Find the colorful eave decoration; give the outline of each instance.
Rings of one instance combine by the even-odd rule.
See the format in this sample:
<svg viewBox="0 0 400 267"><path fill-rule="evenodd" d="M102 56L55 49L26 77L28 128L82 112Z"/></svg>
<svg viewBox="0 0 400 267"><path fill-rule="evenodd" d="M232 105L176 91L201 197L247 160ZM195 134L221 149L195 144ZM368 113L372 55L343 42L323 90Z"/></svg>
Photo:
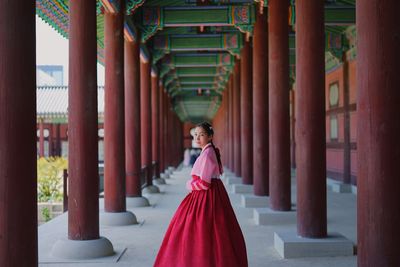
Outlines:
<svg viewBox="0 0 400 267"><path fill-rule="evenodd" d="M251 35L253 31L253 26L255 22L255 10L253 5L240 5L238 6L210 6L182 7L143 7L142 20L142 42L145 42L155 35L157 31L161 30L165 27L176 27L199 26L234 26L242 32ZM188 16L188 11L191 14Z"/></svg>
<svg viewBox="0 0 400 267"><path fill-rule="evenodd" d="M36 11L39 17L41 18L65 38L69 37L68 36L68 20L69 22L68 13L68 6L65 5L64 2L44 0L36 0Z"/></svg>
<svg viewBox="0 0 400 267"><path fill-rule="evenodd" d="M204 50L209 51L227 51L231 54L235 56L240 56L240 51L243 45L242 34L235 32L236 33L215 34L189 35L191 34L183 35L159 35L154 38L154 42L153 61L154 64L166 54L176 51L200 51Z"/></svg>

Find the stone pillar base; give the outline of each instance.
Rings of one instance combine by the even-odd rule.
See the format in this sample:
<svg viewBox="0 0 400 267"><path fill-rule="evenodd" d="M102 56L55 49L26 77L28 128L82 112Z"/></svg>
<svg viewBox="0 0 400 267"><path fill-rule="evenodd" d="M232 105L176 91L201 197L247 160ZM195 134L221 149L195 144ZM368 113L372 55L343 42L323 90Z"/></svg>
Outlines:
<svg viewBox="0 0 400 267"><path fill-rule="evenodd" d="M223 176L235 176L235 174L231 171L225 167L224 166L224 171Z"/></svg>
<svg viewBox="0 0 400 267"><path fill-rule="evenodd" d="M113 246L111 242L107 239L103 237L98 238L100 239L88 240L71 240L66 238L60 239L54 244L52 248L51 255L58 258L69 259L81 260L98 258L103 257L111 256L115 254Z"/></svg>
<svg viewBox="0 0 400 267"><path fill-rule="evenodd" d="M171 174L175 171L175 167L169 166L167 169L169 173L170 174Z"/></svg>
<svg viewBox="0 0 400 267"><path fill-rule="evenodd" d="M357 195L357 186L353 185L351 185L351 190L353 194Z"/></svg>
<svg viewBox="0 0 400 267"><path fill-rule="evenodd" d="M264 208L268 207L269 203L269 198L268 196L264 196L246 195L242 195L241 198L241 205L246 208Z"/></svg>
<svg viewBox="0 0 400 267"><path fill-rule="evenodd" d="M167 179L169 179L170 178L169 173L165 172L166 173L160 173L160 178Z"/></svg>
<svg viewBox="0 0 400 267"><path fill-rule="evenodd" d="M231 174L224 173L221 177L221 178L224 182L228 180L226 179L233 178L238 178L234 175L236 174L231 173Z"/></svg>
<svg viewBox="0 0 400 267"><path fill-rule="evenodd" d="M154 185L149 185L151 186L146 186L146 187L142 189L142 193L145 194L149 194L160 193L160 191L158 187Z"/></svg>
<svg viewBox="0 0 400 267"><path fill-rule="evenodd" d="M238 177L227 177L226 179L226 183L229 185L238 184L242 184L242 178Z"/></svg>
<svg viewBox="0 0 400 267"><path fill-rule="evenodd" d="M166 184L165 179L161 178L155 178L154 180L153 178L153 183L157 185L165 185Z"/></svg>
<svg viewBox="0 0 400 267"><path fill-rule="evenodd" d="M133 213L129 211L124 211L126 212L104 212L100 213L100 223L101 225L114 226L122 226L129 225L138 224L136 217Z"/></svg>
<svg viewBox="0 0 400 267"><path fill-rule="evenodd" d="M331 185L331 189L333 192L340 193L352 193L352 190L351 185L347 184L339 183L335 183Z"/></svg>
<svg viewBox="0 0 400 267"><path fill-rule="evenodd" d="M275 211L269 208L256 208L253 213L255 222L258 225L274 225L291 224L295 224L296 222L296 212L294 211Z"/></svg>
<svg viewBox="0 0 400 267"><path fill-rule="evenodd" d="M142 196L138 197L127 197L126 200L126 204L128 208L137 207L146 207L150 206L149 200L146 198Z"/></svg>
<svg viewBox="0 0 400 267"><path fill-rule="evenodd" d="M254 192L254 190L253 185L241 184L234 184L232 185L231 186L231 192L237 194L250 194Z"/></svg>
<svg viewBox="0 0 400 267"><path fill-rule="evenodd" d="M352 242L343 236L337 233L331 233L325 238L307 238L299 237L294 229L289 231L275 232L274 235L274 246L281 257L286 258L316 257L343 256L350 256L354 254L354 246Z"/></svg>
<svg viewBox="0 0 400 267"><path fill-rule="evenodd" d="M329 188L332 192L339 193L352 193L352 187L350 184L346 184L329 178L327 180L327 184L328 190Z"/></svg>

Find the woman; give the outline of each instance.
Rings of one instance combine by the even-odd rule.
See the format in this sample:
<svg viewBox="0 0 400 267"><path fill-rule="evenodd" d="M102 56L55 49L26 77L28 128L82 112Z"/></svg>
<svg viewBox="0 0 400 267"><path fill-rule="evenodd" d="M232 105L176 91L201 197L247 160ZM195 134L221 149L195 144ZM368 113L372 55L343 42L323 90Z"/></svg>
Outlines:
<svg viewBox="0 0 400 267"><path fill-rule="evenodd" d="M201 153L194 165L191 173L192 179L187 182L186 186L190 192L181 203L170 223L155 262L154 267L248 267L245 242L225 188L219 177L222 172L222 166L219 151L212 142L214 131L209 123L202 123L196 126L194 137L196 142L202 149Z"/></svg>

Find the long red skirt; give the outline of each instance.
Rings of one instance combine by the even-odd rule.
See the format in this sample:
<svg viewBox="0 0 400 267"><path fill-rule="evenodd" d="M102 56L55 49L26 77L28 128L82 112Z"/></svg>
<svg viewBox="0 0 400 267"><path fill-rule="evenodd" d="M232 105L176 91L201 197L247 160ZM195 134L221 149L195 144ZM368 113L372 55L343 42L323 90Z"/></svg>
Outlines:
<svg viewBox="0 0 400 267"><path fill-rule="evenodd" d="M208 190L194 191L186 196L178 208L170 223L159 251L154 266L157 267L248 267L246 248L244 238L230 202L228 195L222 182L220 179L212 179L211 188Z"/></svg>

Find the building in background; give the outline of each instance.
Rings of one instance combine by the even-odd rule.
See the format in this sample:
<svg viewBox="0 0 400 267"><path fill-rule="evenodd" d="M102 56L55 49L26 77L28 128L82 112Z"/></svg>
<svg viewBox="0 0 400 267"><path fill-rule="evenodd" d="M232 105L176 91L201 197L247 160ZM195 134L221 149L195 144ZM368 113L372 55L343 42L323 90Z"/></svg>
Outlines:
<svg viewBox="0 0 400 267"><path fill-rule="evenodd" d="M40 86L59 86L64 85L63 82L63 66L61 65L37 65L37 85Z"/></svg>

